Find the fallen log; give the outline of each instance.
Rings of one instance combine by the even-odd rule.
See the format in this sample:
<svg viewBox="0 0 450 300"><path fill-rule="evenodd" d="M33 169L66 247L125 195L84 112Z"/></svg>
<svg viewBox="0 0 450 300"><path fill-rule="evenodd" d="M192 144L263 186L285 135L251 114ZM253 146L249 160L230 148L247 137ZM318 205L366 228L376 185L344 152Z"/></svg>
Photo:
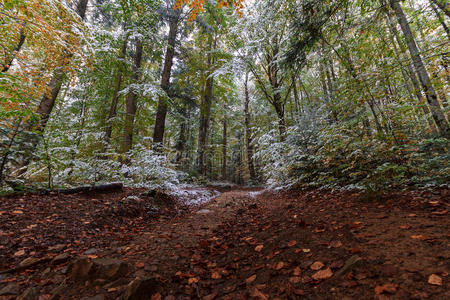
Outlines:
<svg viewBox="0 0 450 300"><path fill-rule="evenodd" d="M101 192L118 190L122 190L123 188L123 184L119 182L115 182L117 183L110 183L101 185L93 186L84 186L72 188L64 189L59 189L55 190L55 192L63 194L72 194L84 192Z"/></svg>
<svg viewBox="0 0 450 300"><path fill-rule="evenodd" d="M123 190L123 184L119 182L111 183L94 186L84 186L72 188L60 189L52 189L54 190L46 189L34 189L30 187L26 187L21 191L15 190L11 192L2 193L0 196L6 197L11 196L21 196L26 194L31 195L35 194L38 195L47 195L52 193L67 194L74 194L84 192L105 192L119 190Z"/></svg>

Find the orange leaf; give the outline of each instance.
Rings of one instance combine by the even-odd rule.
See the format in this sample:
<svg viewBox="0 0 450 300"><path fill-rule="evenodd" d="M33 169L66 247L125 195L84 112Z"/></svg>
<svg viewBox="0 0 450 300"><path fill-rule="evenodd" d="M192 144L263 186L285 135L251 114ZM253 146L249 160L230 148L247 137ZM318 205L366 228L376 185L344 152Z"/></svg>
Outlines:
<svg viewBox="0 0 450 300"><path fill-rule="evenodd" d="M297 244L297 241L295 240L291 240L288 244L289 247L291 247Z"/></svg>
<svg viewBox="0 0 450 300"><path fill-rule="evenodd" d="M255 274L251 276L246 279L246 283L249 284L253 282L254 280L255 282L256 276L257 278L256 274Z"/></svg>
<svg viewBox="0 0 450 300"><path fill-rule="evenodd" d="M143 262L137 262L136 265L137 268L143 268L145 265L145 263Z"/></svg>
<svg viewBox="0 0 450 300"><path fill-rule="evenodd" d="M441 286L442 284L442 278L439 276L435 274L431 274L428 279L428 283L432 285L437 285Z"/></svg>
<svg viewBox="0 0 450 300"><path fill-rule="evenodd" d="M330 278L333 276L333 273L330 268L327 268L327 269L319 271L312 275L312 278L315 280L322 280Z"/></svg>
<svg viewBox="0 0 450 300"><path fill-rule="evenodd" d="M388 283L381 286L379 286L375 287L375 294L378 295L383 293L384 292L388 293L393 294L396 292L398 285L390 283Z"/></svg>
<svg viewBox="0 0 450 300"><path fill-rule="evenodd" d="M311 270L315 270L316 271L321 269L325 266L324 265L322 262L318 261L317 261L313 263L310 267Z"/></svg>
<svg viewBox="0 0 450 300"><path fill-rule="evenodd" d="M257 245L254 250L258 252L260 252L263 248L265 246L261 245Z"/></svg>
<svg viewBox="0 0 450 300"><path fill-rule="evenodd" d="M215 279L219 279L223 277L216 271L212 273L211 278Z"/></svg>
<svg viewBox="0 0 450 300"><path fill-rule="evenodd" d="M285 263L283 262L278 262L275 267L276 270L281 270L285 265Z"/></svg>

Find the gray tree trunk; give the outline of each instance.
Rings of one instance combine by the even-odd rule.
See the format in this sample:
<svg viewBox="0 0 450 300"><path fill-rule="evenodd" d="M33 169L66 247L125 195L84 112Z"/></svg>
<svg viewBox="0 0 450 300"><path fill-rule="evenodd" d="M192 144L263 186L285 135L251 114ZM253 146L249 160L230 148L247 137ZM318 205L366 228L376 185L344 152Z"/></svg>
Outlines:
<svg viewBox="0 0 450 300"><path fill-rule="evenodd" d="M132 88L127 96L126 103L126 112L124 130L123 143L122 152L125 153L129 151L132 147L135 115L137 110L137 93ZM135 83L139 81L142 56L142 51L143 47L141 39L136 39L136 51L134 55L133 74L132 72L131 83Z"/></svg>
<svg viewBox="0 0 450 300"><path fill-rule="evenodd" d="M428 74L424 64L408 22L398 0L390 0L390 4L396 15L406 40L408 47L411 56L421 84L425 93L433 118L438 128L439 132L442 137L450 138L450 127L441 108L435 91L432 85ZM446 99L442 100L446 102Z"/></svg>

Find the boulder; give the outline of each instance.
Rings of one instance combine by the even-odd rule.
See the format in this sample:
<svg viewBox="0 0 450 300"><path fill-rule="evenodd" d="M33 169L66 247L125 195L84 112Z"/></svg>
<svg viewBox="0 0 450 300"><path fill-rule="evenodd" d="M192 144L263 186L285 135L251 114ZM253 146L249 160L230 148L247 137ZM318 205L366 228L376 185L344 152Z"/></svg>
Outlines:
<svg viewBox="0 0 450 300"><path fill-rule="evenodd" d="M127 274L129 268L127 264L121 260L108 258L100 258L93 260L96 271L95 278L114 280Z"/></svg>
<svg viewBox="0 0 450 300"><path fill-rule="evenodd" d="M94 265L92 261L86 257L81 257L75 261L71 264L69 273L71 278L76 281L84 280L88 278L91 273L93 266Z"/></svg>
<svg viewBox="0 0 450 300"><path fill-rule="evenodd" d="M143 279L137 278L129 283L123 297L124 300L145 300L150 299L152 295L158 292L159 285L156 279L150 278Z"/></svg>

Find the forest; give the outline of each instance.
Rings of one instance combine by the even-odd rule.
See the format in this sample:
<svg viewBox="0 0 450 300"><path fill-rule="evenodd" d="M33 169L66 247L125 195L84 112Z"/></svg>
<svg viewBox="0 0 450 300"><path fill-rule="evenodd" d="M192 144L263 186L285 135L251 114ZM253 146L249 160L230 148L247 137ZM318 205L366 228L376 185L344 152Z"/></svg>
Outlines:
<svg viewBox="0 0 450 300"><path fill-rule="evenodd" d="M440 0L0 0L0 299L252 299L442 299L450 297L448 286L450 179L450 2Z"/></svg>

